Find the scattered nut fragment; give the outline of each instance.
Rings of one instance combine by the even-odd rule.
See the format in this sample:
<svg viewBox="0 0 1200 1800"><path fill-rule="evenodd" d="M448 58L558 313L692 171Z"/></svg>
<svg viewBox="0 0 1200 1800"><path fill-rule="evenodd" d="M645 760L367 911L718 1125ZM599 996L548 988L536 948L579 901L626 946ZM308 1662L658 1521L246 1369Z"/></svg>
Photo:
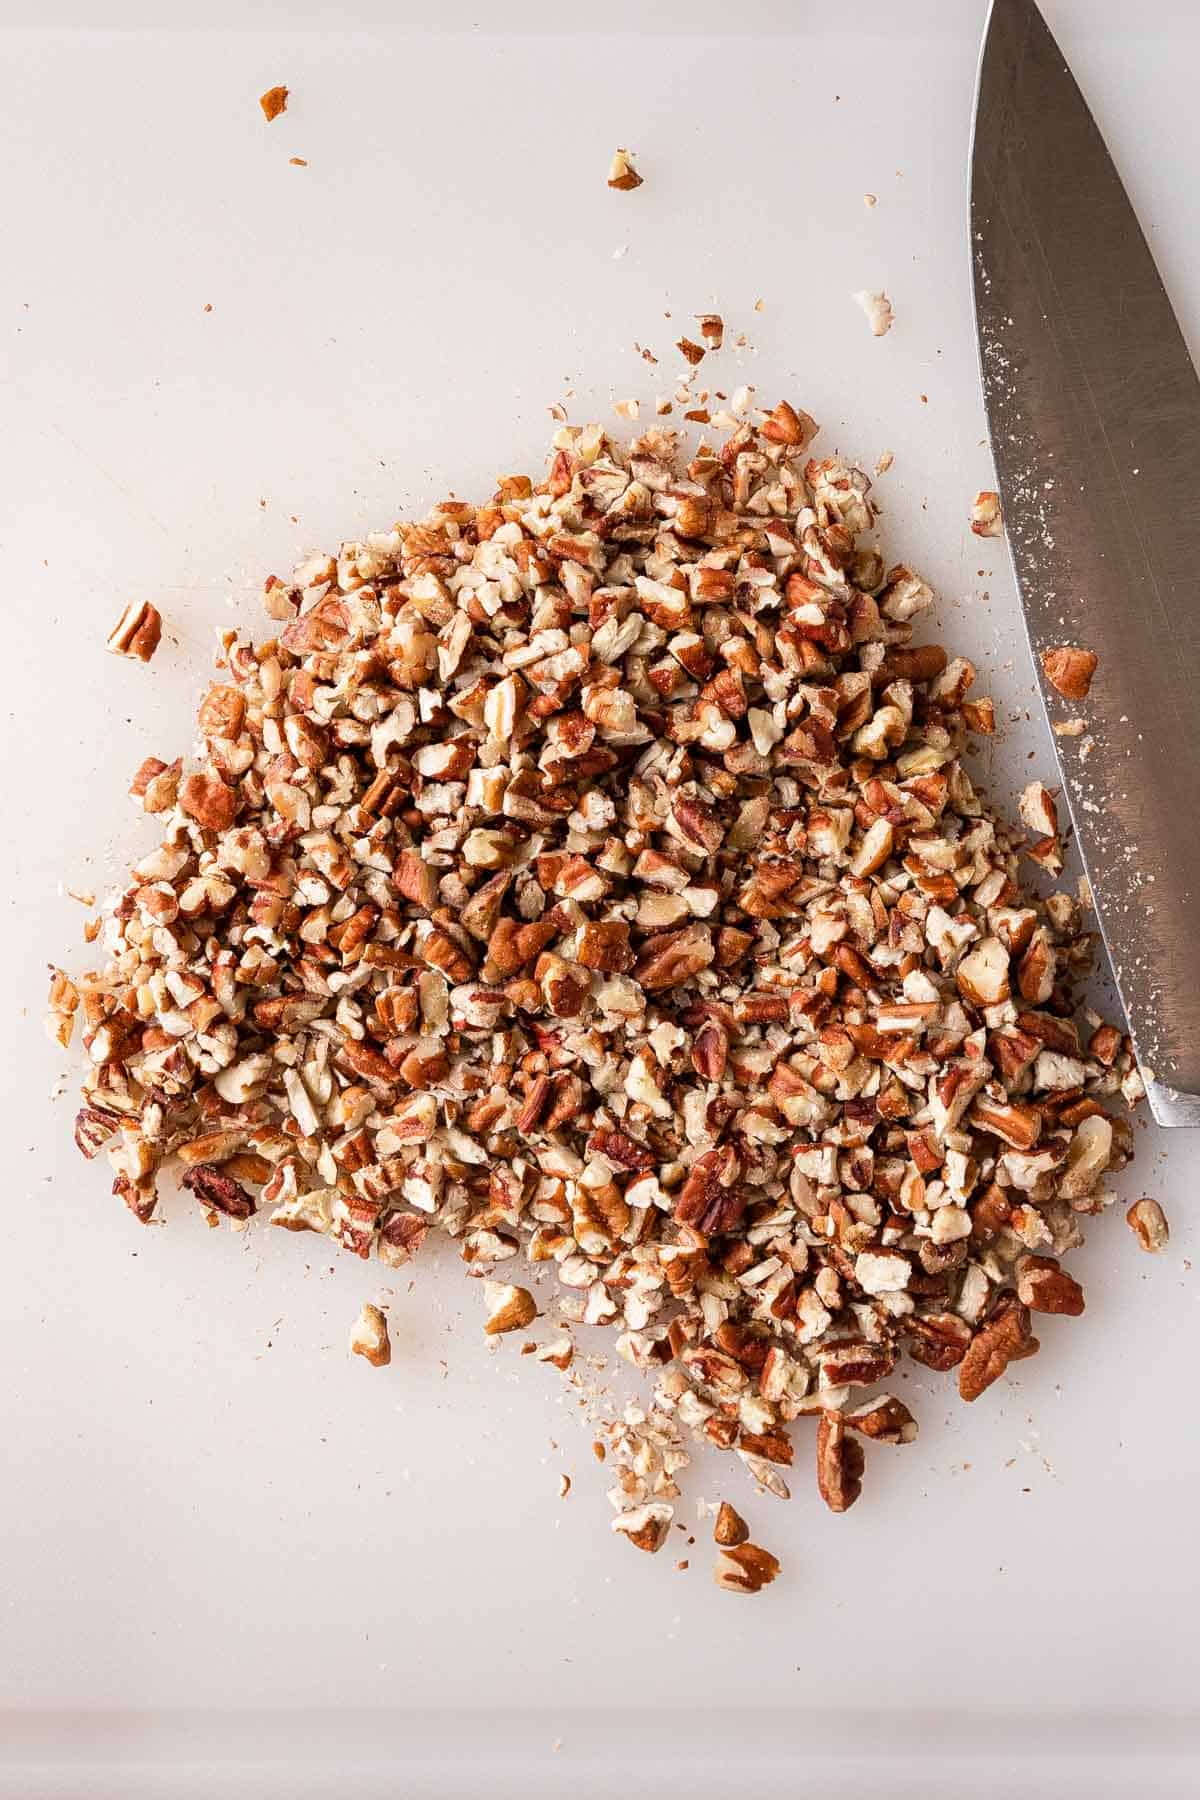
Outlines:
<svg viewBox="0 0 1200 1800"><path fill-rule="evenodd" d="M875 474L881 475L887 472L893 465L895 459L893 453L890 449L882 452L877 459L875 466Z"/></svg>
<svg viewBox="0 0 1200 1800"><path fill-rule="evenodd" d="M149 663L160 643L162 623L161 615L153 605L147 602L131 602L125 609L107 639L107 648L111 653Z"/></svg>
<svg viewBox="0 0 1200 1800"><path fill-rule="evenodd" d="M608 186L621 191L630 191L642 185L644 179L637 172L633 165L630 154L625 148L618 148L613 155L608 176Z"/></svg>
<svg viewBox="0 0 1200 1800"><path fill-rule="evenodd" d="M484 1328L489 1336L525 1328L537 1315L537 1306L531 1293L523 1287L486 1280L483 1284L484 1297L488 1308L488 1315Z"/></svg>
<svg viewBox="0 0 1200 1800"><path fill-rule="evenodd" d="M568 1333L561 1333L556 1337L535 1347L532 1352L538 1361L550 1364L564 1372L570 1367L574 1357L574 1345Z"/></svg>
<svg viewBox="0 0 1200 1800"><path fill-rule="evenodd" d="M1161 1204L1152 1198L1142 1198L1132 1204L1126 1214L1127 1222L1134 1233L1142 1250L1152 1254L1158 1254L1165 1250L1169 1240L1169 1225Z"/></svg>
<svg viewBox="0 0 1200 1800"><path fill-rule="evenodd" d="M1078 702L1087 697L1098 662L1096 654L1089 650L1068 646L1060 646L1043 653L1042 664L1047 680L1066 699Z"/></svg>
<svg viewBox="0 0 1200 1800"><path fill-rule="evenodd" d="M739 1546L745 1543L749 1536L749 1529L745 1521L732 1505L726 1501L722 1501L717 1512L713 1531L714 1541L719 1545L727 1548Z"/></svg>
<svg viewBox="0 0 1200 1800"><path fill-rule="evenodd" d="M697 323L707 348L717 350L722 348L724 328L723 317L714 313L697 314Z"/></svg>
<svg viewBox="0 0 1200 1800"><path fill-rule="evenodd" d="M286 110L289 94L288 87L280 85L270 88L260 96L259 103L266 120L270 122Z"/></svg>
<svg viewBox="0 0 1200 1800"><path fill-rule="evenodd" d="M364 1301L352 1331L349 1342L350 1352L362 1356L374 1367L389 1365L391 1358L391 1346L386 1316L378 1306Z"/></svg>
<svg viewBox="0 0 1200 1800"><path fill-rule="evenodd" d="M619 416L627 420L634 421L640 416L640 402L634 397L617 400L613 404L613 410Z"/></svg>
<svg viewBox="0 0 1200 1800"><path fill-rule="evenodd" d="M706 346L698 344L685 336L677 340L675 346L690 364L695 366L702 360L706 353Z"/></svg>
<svg viewBox="0 0 1200 1800"><path fill-rule="evenodd" d="M884 335L890 330L894 320L893 308L887 294L880 290L859 290L852 296L865 313L873 335L877 337Z"/></svg>
<svg viewBox="0 0 1200 1800"><path fill-rule="evenodd" d="M845 1421L840 1413L826 1409L821 1412L816 1441L817 1481L821 1496L832 1511L840 1513L849 1509L860 1496L865 1460L861 1443L845 1435Z"/></svg>
<svg viewBox="0 0 1200 1800"><path fill-rule="evenodd" d="M869 208L873 208L877 203L878 198L875 194L867 192L863 195L864 204Z"/></svg>
<svg viewBox="0 0 1200 1800"><path fill-rule="evenodd" d="M650 1502L619 1514L611 1521L611 1529L615 1532L624 1535L631 1544L646 1553L656 1553L666 1540L674 1513L673 1507L667 1502Z"/></svg>
<svg viewBox="0 0 1200 1800"><path fill-rule="evenodd" d="M714 1580L718 1586L728 1591L750 1594L756 1593L773 1581L780 1572L781 1564L772 1553L750 1542L744 1543L719 1551L714 1571Z"/></svg>
<svg viewBox="0 0 1200 1800"><path fill-rule="evenodd" d="M1041 782L1033 781L1024 788L1019 798L1019 812L1023 823L1037 836L1054 836L1058 830L1057 808L1050 792Z"/></svg>
<svg viewBox="0 0 1200 1800"><path fill-rule="evenodd" d="M1003 532L1003 521L999 496L995 491L982 490L977 493L971 506L970 519L971 531L978 536L988 538L999 538Z"/></svg>

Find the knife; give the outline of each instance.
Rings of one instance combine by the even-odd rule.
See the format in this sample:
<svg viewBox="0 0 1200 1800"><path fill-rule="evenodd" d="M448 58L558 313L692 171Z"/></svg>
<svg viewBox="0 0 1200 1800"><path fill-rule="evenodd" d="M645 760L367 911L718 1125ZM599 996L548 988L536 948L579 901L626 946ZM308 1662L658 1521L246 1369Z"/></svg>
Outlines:
<svg viewBox="0 0 1200 1800"><path fill-rule="evenodd" d="M1200 1125L1200 508L1200 382L1134 211L1083 97L1033 0L992 0L979 69L971 160L970 228L976 325L984 399L1010 554L1050 725L1083 719L1082 733L1055 736L1064 792L1153 1114L1161 1125ZM1041 657L1059 645L1090 649L1099 659L1087 699L1069 702L1046 680Z"/></svg>

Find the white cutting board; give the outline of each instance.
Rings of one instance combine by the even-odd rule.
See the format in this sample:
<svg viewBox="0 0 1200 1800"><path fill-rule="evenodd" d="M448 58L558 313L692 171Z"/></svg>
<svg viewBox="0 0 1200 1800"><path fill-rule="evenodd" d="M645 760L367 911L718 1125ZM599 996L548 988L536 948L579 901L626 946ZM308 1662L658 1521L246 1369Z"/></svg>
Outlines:
<svg viewBox="0 0 1200 1800"><path fill-rule="evenodd" d="M970 537L967 506L989 474L971 331L964 225L969 111L982 4L955 0L721 7L693 2L648 10L521 8L490 36L464 6L433 36L412 7L393 31L305 30L295 3L260 30L0 31L0 537L5 587L5 1108L0 1521L0 1793L13 1796L606 1795L645 1789L914 1793L1195 1793L1197 1274L1191 1267L1200 1143L1141 1125L1139 1159L1079 1260L1090 1302L1085 1320L1046 1322L1043 1354L970 1410L919 1369L902 1386L923 1424L912 1449L871 1448L863 1500L843 1519L819 1504L801 1443L790 1506L756 1494L732 1460L695 1468L685 1504L728 1493L786 1565L783 1579L752 1601L713 1588L708 1537L648 1560L612 1537L590 1433L551 1371L484 1344L480 1301L449 1251L422 1259L409 1282L288 1233L208 1231L188 1204L141 1231L70 1145L71 1099L48 1097L71 1063L40 1037L45 964L84 966L80 909L58 885L106 887L149 834L123 790L144 755L184 751L216 628L262 629L257 584L299 554L539 461L554 400L611 421L611 399L670 385L673 340L713 307L755 350L726 353L713 380L799 401L825 423L825 446L896 465L878 484L888 548L934 580L945 639L976 657L1005 727L989 776L1001 794L1052 770L1002 547ZM1200 346L1200 239L1195 229L1197 12L1190 5L1052 0L1047 9L1125 172L1194 349ZM130 597L159 602L167 636L149 670L104 655L103 636ZM358 1303L391 1288L395 1357L380 1373L345 1351ZM1141 1256L1120 1215L1143 1192L1164 1200L1174 1231L1166 1257ZM879 285L894 299L896 329L876 342L850 294ZM604 185L614 145L633 146L646 184L630 196ZM279 81L293 90L289 112L268 128L256 96Z"/></svg>

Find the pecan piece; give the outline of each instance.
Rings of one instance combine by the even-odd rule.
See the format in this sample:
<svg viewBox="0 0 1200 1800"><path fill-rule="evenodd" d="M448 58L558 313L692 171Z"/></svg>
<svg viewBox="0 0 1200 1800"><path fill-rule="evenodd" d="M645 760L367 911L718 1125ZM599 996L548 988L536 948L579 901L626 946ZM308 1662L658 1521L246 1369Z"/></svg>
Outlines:
<svg viewBox="0 0 1200 1800"><path fill-rule="evenodd" d="M910 1353L916 1361L938 1372L946 1372L963 1362L972 1341L971 1327L955 1313L941 1312L908 1318L906 1322Z"/></svg>
<svg viewBox="0 0 1200 1800"><path fill-rule="evenodd" d="M612 1530L626 1537L627 1541L640 1550L651 1554L656 1553L666 1540L673 1515L673 1508L665 1502L652 1502L619 1514L611 1523Z"/></svg>
<svg viewBox="0 0 1200 1800"><path fill-rule="evenodd" d="M489 1336L525 1328L537 1315L536 1302L528 1290L519 1286L484 1280L483 1286L488 1315L484 1329Z"/></svg>
<svg viewBox="0 0 1200 1800"><path fill-rule="evenodd" d="M287 86L277 85L265 91L259 98L259 103L268 124L286 110L289 93Z"/></svg>
<svg viewBox="0 0 1200 1800"><path fill-rule="evenodd" d="M889 1395L883 1395L866 1402L844 1417L846 1425L875 1441L890 1444L902 1444L914 1441L918 1434L917 1423L907 1406L899 1399Z"/></svg>
<svg viewBox="0 0 1200 1800"><path fill-rule="evenodd" d="M724 1548L733 1548L745 1543L749 1536L749 1529L743 1518L729 1502L721 1501L716 1517L713 1534L715 1542Z"/></svg>
<svg viewBox="0 0 1200 1800"><path fill-rule="evenodd" d="M696 1159L675 1201L673 1215L679 1223L691 1226L711 1236L732 1230L744 1212L747 1197L738 1185L740 1166L736 1153L727 1146L705 1152Z"/></svg>
<svg viewBox="0 0 1200 1800"><path fill-rule="evenodd" d="M1047 680L1066 699L1077 702L1087 697L1098 662L1096 654L1089 650L1068 646L1059 646L1043 653L1042 664Z"/></svg>
<svg viewBox="0 0 1200 1800"><path fill-rule="evenodd" d="M111 653L149 663L160 642L162 622L160 612L152 605L145 602L132 602L126 607L107 640L107 647Z"/></svg>
<svg viewBox="0 0 1200 1800"><path fill-rule="evenodd" d="M1085 1298L1080 1284L1062 1268L1055 1258L1031 1255L1020 1258L1016 1266L1018 1300L1033 1311L1050 1314L1081 1315L1085 1309Z"/></svg>
<svg viewBox="0 0 1200 1800"><path fill-rule="evenodd" d="M364 1302L352 1331L349 1344L351 1353L362 1356L374 1367L386 1366L391 1361L391 1345L386 1316L377 1305Z"/></svg>
<svg viewBox="0 0 1200 1800"><path fill-rule="evenodd" d="M958 1382L960 1395L964 1401L974 1401L1005 1373L1009 1363L1035 1354L1040 1347L1038 1340L1031 1334L1028 1308L1019 1299L1010 1299L1002 1303L988 1321L975 1333L959 1368Z"/></svg>
<svg viewBox="0 0 1200 1800"><path fill-rule="evenodd" d="M750 1542L742 1542L730 1547L722 1549L718 1556L714 1574L716 1584L727 1591L750 1594L756 1593L775 1579L782 1565L772 1553Z"/></svg>
<svg viewBox="0 0 1200 1800"><path fill-rule="evenodd" d="M1153 1198L1142 1198L1132 1204L1126 1214L1127 1222L1143 1250L1152 1254L1161 1253L1166 1247L1169 1240L1169 1226L1161 1205Z"/></svg>
<svg viewBox="0 0 1200 1800"><path fill-rule="evenodd" d="M860 1496L865 1462L862 1446L857 1439L847 1437L842 1415L835 1411L823 1410L818 1425L816 1447L817 1485L822 1498L830 1509L837 1513L845 1512Z"/></svg>
<svg viewBox="0 0 1200 1800"><path fill-rule="evenodd" d="M235 1180L212 1163L201 1162L187 1168L181 1179L182 1186L194 1193L201 1204L236 1220L248 1219L257 1211L256 1202L251 1194Z"/></svg>
<svg viewBox="0 0 1200 1800"><path fill-rule="evenodd" d="M93 1159L112 1137L118 1128L120 1121L118 1116L98 1107L84 1105L76 1114L74 1125L74 1140L82 1155L89 1160Z"/></svg>
<svg viewBox="0 0 1200 1800"><path fill-rule="evenodd" d="M238 809L238 793L215 774L194 773L184 778L179 787L179 805L205 829L223 833L232 825Z"/></svg>
<svg viewBox="0 0 1200 1800"><path fill-rule="evenodd" d="M665 933L646 941L634 970L634 977L646 991L656 992L682 985L711 964L715 954L711 933L706 925L694 924L673 933Z"/></svg>
<svg viewBox="0 0 1200 1800"><path fill-rule="evenodd" d="M644 178L639 175L634 166L629 152L624 148L618 148L614 153L610 166L607 181L608 186L619 191L631 191L642 185Z"/></svg>

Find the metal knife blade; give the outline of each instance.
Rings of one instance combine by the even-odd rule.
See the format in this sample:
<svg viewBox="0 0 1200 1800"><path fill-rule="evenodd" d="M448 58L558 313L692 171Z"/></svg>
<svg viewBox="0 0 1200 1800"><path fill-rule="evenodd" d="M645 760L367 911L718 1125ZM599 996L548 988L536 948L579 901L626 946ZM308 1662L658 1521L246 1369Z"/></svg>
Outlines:
<svg viewBox="0 0 1200 1800"><path fill-rule="evenodd" d="M1083 717L1085 734L1056 737L1065 794L1153 1112L1161 1124L1200 1124L1200 729L1196 701L1200 672L1200 384L1154 262L1104 141L1033 0L993 0L979 71L972 152L971 235L976 320L983 388L1011 558L1050 722ZM1040 655L1057 644L1090 648L1100 658L1089 696L1077 705L1064 700L1044 679Z"/></svg>

